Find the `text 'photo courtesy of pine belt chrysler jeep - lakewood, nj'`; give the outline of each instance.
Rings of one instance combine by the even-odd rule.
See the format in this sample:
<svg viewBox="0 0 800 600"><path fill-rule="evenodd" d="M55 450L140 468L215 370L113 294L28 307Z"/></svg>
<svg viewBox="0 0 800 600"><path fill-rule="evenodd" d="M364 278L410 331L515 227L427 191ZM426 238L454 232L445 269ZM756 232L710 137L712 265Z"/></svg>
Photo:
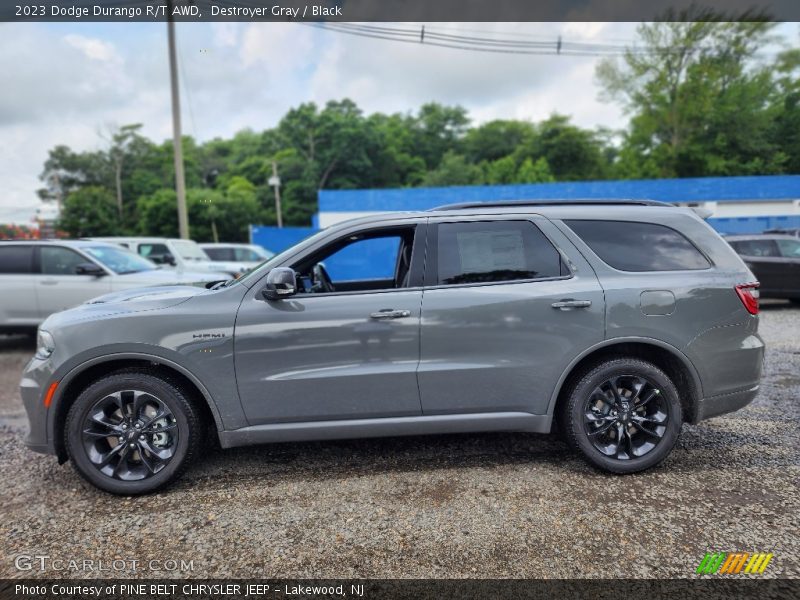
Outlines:
<svg viewBox="0 0 800 600"><path fill-rule="evenodd" d="M211 446L231 447L274 442L472 432L558 432L594 466L611 473L633 473L658 465L673 450L684 422L692 423L745 407L758 393L765 347L758 333L759 284L737 253L693 211L654 201L590 200L448 205L424 212L390 213L359 218L322 230L237 279L201 286L169 286L114 292L48 317L39 328L36 354L25 368L20 387L29 420L28 447L70 461L85 480L108 492L127 495L151 492L171 483Z"/></svg>

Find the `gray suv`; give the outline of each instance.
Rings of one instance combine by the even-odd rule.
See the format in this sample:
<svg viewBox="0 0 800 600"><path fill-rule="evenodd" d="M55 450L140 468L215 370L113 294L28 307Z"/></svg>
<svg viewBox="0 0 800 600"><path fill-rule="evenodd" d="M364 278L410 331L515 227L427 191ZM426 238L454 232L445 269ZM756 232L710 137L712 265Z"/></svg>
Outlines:
<svg viewBox="0 0 800 600"><path fill-rule="evenodd" d="M48 318L40 327L37 353L26 367L20 388L31 426L25 443L35 450L71 460L78 472L96 486L119 495L150 492L170 483L217 438L223 448L270 442L480 431L550 432L554 425L595 466L613 473L637 472L660 463L674 447L683 422L694 422L744 407L758 392L764 348L758 333L758 283L732 248L692 211L645 200L450 205L428 212L388 214L357 219L323 230L242 277L207 289L179 286L114 293Z"/></svg>

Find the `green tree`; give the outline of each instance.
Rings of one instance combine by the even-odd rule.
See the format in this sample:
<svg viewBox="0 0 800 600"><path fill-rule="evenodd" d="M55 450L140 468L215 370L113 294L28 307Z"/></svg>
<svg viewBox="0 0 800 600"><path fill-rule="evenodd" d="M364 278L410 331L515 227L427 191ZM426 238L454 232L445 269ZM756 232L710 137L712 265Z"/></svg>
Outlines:
<svg viewBox="0 0 800 600"><path fill-rule="evenodd" d="M516 159L511 155L489 162L485 163L485 183L494 185L516 183L518 167Z"/></svg>
<svg viewBox="0 0 800 600"><path fill-rule="evenodd" d="M494 161L514 153L519 147L533 138L535 134L535 128L531 123L511 120L495 120L471 129L466 132L463 143L465 155L471 162L478 163L485 161Z"/></svg>
<svg viewBox="0 0 800 600"><path fill-rule="evenodd" d="M435 187L469 185L474 185L483 183L483 173L479 166L468 163L464 156L457 154L453 151L449 151L444 154L438 167L425 175L422 184L425 187Z"/></svg>
<svg viewBox="0 0 800 600"><path fill-rule="evenodd" d="M608 171L608 165L603 144L595 132L580 128L570 123L569 117L555 114L536 126L534 135L525 143L520 146L516 152L519 157L531 158L535 162L540 158L544 158L553 176L560 181L596 180L606 178Z"/></svg>
<svg viewBox="0 0 800 600"><path fill-rule="evenodd" d="M106 236L118 234L120 224L113 193L109 189L99 186L86 186L71 192L64 202L61 214L57 227L73 237Z"/></svg>
<svg viewBox="0 0 800 600"><path fill-rule="evenodd" d="M621 64L611 59L601 62L597 70L597 77L604 90L603 98L620 101L631 118L621 149L617 172L623 177L687 177L694 176L768 173L781 170L780 158L768 137L770 129L767 107L772 88L770 68L756 63L756 54L769 41L773 24L749 15L749 20L723 21L719 15L694 9L679 13L666 13L664 21L640 24L636 48L627 51Z"/></svg>
<svg viewBox="0 0 800 600"><path fill-rule="evenodd" d="M550 170L547 160L543 157L539 157L534 163L531 158L526 158L520 166L516 175L516 183L542 183L555 182L555 178Z"/></svg>
<svg viewBox="0 0 800 600"><path fill-rule="evenodd" d="M459 144L467 130L469 123L467 112L463 107L458 106L450 107L435 103L427 103L422 106L417 115L412 121L416 151L425 163L428 169L433 169L439 166L446 153L460 150Z"/></svg>

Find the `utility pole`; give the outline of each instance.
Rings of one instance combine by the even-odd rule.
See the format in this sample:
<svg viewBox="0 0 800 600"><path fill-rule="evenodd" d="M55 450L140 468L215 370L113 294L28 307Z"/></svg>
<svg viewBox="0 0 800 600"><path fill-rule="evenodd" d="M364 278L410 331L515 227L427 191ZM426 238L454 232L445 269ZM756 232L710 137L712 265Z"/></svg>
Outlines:
<svg viewBox="0 0 800 600"><path fill-rule="evenodd" d="M277 169L277 164L274 159L272 162L272 177L269 177L268 184L274 188L275 200L275 206L277 218L277 226L281 229L283 225L280 192L280 180Z"/></svg>
<svg viewBox="0 0 800 600"><path fill-rule="evenodd" d="M182 152L182 143L179 90L174 22L172 14L173 0L167 0L167 24L172 107L173 132L175 179L179 228L180 238L189 239L189 227L186 200L184 166Z"/></svg>

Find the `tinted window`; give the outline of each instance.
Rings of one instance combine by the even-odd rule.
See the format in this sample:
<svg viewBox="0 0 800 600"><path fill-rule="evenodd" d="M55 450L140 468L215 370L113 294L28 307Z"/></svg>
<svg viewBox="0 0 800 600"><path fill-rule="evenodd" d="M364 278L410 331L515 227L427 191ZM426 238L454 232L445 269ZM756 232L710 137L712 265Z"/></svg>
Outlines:
<svg viewBox="0 0 800 600"><path fill-rule="evenodd" d="M0 274L5 274L32 273L32 268L33 248L30 246L4 245L0 247Z"/></svg>
<svg viewBox="0 0 800 600"><path fill-rule="evenodd" d="M212 260L221 261L231 261L235 260L234 256L234 252L232 248L212 247L206 247L202 249Z"/></svg>
<svg viewBox="0 0 800 600"><path fill-rule="evenodd" d="M166 256L171 256L171 253L165 244L157 243L144 243L138 245L138 252L141 256L148 257L155 256L159 257Z"/></svg>
<svg viewBox="0 0 800 600"><path fill-rule="evenodd" d="M796 240L780 239L776 241L782 255L782 256L790 258L800 258L800 241Z"/></svg>
<svg viewBox="0 0 800 600"><path fill-rule="evenodd" d="M709 262L689 240L678 232L668 227L651 223L590 220L568 220L564 222L607 264L619 270L636 272L704 269L710 266Z"/></svg>
<svg viewBox="0 0 800 600"><path fill-rule="evenodd" d="M41 248L41 273L49 275L75 275L77 265L84 264L91 262L88 259L67 248L47 246Z"/></svg>
<svg viewBox="0 0 800 600"><path fill-rule="evenodd" d="M528 221L496 221L440 224L438 228L438 284L457 284L508 281L558 276L562 273L560 256L554 247L534 224Z"/></svg>
<svg viewBox="0 0 800 600"><path fill-rule="evenodd" d="M731 243L736 251L742 255L760 257L779 257L780 253L777 245L774 240L765 239L761 240L739 240Z"/></svg>

